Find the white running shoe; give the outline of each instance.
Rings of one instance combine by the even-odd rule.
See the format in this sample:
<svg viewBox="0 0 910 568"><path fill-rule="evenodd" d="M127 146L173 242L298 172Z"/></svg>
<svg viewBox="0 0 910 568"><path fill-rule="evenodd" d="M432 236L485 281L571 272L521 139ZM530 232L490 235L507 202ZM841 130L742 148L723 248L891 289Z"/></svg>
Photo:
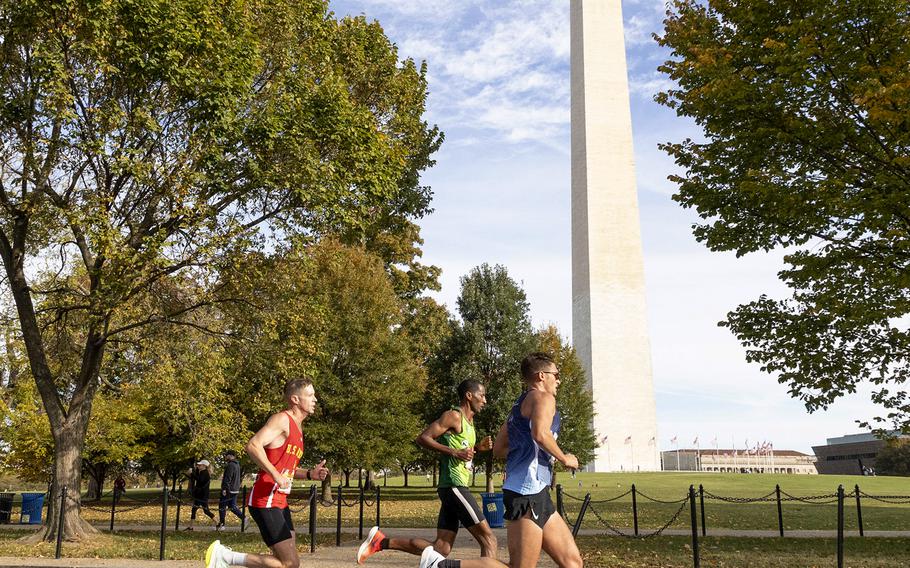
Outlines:
<svg viewBox="0 0 910 568"><path fill-rule="evenodd" d="M432 546L428 546L423 550L418 568L436 568L441 561L445 559L445 557L436 551Z"/></svg>
<svg viewBox="0 0 910 568"><path fill-rule="evenodd" d="M223 560L223 551L227 548L221 544L219 540L216 540L210 544L205 554L204 562L206 568L227 568L228 564Z"/></svg>

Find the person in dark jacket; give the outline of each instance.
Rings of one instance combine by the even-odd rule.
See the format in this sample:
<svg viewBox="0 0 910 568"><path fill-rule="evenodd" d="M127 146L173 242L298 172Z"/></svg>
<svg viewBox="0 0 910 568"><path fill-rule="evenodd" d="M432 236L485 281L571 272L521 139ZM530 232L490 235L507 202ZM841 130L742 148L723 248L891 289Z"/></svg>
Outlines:
<svg viewBox="0 0 910 568"><path fill-rule="evenodd" d="M221 486L221 494L219 502L219 522L217 526L217 530L223 530L225 525L226 512L229 508L240 520L242 526L245 520L243 513L237 506L237 497L240 491L241 480L242 476L240 466L234 451L229 450L225 454L226 461Z"/></svg>
<svg viewBox="0 0 910 568"><path fill-rule="evenodd" d="M197 462L190 476L190 483L192 488L191 493L193 500L189 525L187 526L186 530L193 530L193 525L196 518L197 510L201 508L210 519L214 520L214 515L208 507L208 501L209 497L211 476L210 475L210 462L204 459Z"/></svg>

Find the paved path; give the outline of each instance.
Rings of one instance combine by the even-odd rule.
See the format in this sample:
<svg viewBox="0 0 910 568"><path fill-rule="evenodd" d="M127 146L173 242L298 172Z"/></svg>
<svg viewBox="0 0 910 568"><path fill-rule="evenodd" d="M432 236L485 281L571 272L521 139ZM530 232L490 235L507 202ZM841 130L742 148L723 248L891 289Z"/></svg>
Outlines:
<svg viewBox="0 0 910 568"><path fill-rule="evenodd" d="M35 568L58 567L101 568L203 568L202 561L166 561L114 559L67 558L58 560L47 558L22 558L0 557L0 568ZM338 547L322 545L313 555L301 549L301 567L306 568L358 568L354 558L359 541L349 540ZM367 568L418 568L418 557L395 551L388 551L372 556L367 564ZM476 557L479 549L467 531L459 531L452 557L457 558ZM728 530L707 531L709 536L759 537L779 537L778 531ZM425 538L434 535L436 529L399 529L391 528L386 531L395 536L420 536ZM835 531L804 531L787 531L787 537L802 538L832 538L836 536ZM897 537L910 538L910 531L865 531L868 537ZM505 529L494 529L500 544L500 557L507 558ZM157 526L125 525L122 530L158 530ZM670 535L691 536L691 531L679 529L669 529L663 533ZM538 565L544 568L554 568L555 564L543 554ZM581 534L605 534L601 531L582 530ZM321 527L319 533L335 532L333 528ZM356 533L356 527L344 527L347 534ZM859 536L855 531L847 531L846 536ZM211 531L212 538L217 538L217 533ZM236 526L228 529L236 532ZM24 525L20 528L35 528ZM203 553L200 549L200 559Z"/></svg>
<svg viewBox="0 0 910 568"><path fill-rule="evenodd" d="M200 561L162 561L111 559L96 559L80 558L76 559L18 558L0 557L0 568L78 567L83 568L203 568L202 556L205 550L200 550ZM343 542L341 547L322 546L313 554L301 552L301 568L359 568L355 560L356 551L360 541ZM418 568L419 557L396 551L387 551L372 556L367 563L367 568ZM451 558L461 559L478 556L478 548L472 537L465 531L460 531ZM537 565L544 568L555 568L555 564L545 554ZM500 544L500 556L506 557L504 535ZM416 535L428 535L427 530L410 529ZM396 531L396 535L403 533Z"/></svg>
<svg viewBox="0 0 910 568"><path fill-rule="evenodd" d="M708 528L707 536L722 537L779 538L779 532L775 530ZM785 530L785 536L795 538L835 538L837 534L836 530ZM397 535L428 538L435 535L435 528L383 528L384 531ZM867 537L888 538L910 538L910 530L891 531L865 530L863 534ZM132 531L147 531L156 532L160 530L160 525L148 525L125 524L115 527L115 532ZM687 528L668 528L662 534L670 536L691 536L691 530ZM597 529L580 529L579 535L600 535L615 536L613 532ZM36 530L36 525L0 525L4 528L22 530ZM204 533L209 532L217 536L211 525L203 525L197 524L196 531ZM492 529L501 543L506 543L506 529ZM466 539L464 544L471 545L474 541L467 531L461 530L459 534L459 543L462 536ZM321 534L335 534L335 527L318 527L317 532ZM342 534L357 533L357 527L342 526ZM95 523L94 526L106 533L109 523ZM859 537L857 530L846 530L844 534L848 537ZM625 534L631 535L634 530L630 527L618 528ZM256 526L247 526L247 533L257 534ZM239 526L228 526L226 530L230 532L239 532ZM305 525L296 526L300 534L308 529ZM647 534L654 529L640 528L641 534ZM370 526L365 526L364 533L368 532ZM169 525L168 529L170 533L173 527Z"/></svg>

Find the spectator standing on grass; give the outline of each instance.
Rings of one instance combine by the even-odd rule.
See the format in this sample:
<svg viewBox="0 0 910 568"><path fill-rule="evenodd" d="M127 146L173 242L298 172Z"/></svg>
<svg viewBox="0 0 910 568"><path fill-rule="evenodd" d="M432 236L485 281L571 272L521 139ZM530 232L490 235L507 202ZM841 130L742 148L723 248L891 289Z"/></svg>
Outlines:
<svg viewBox="0 0 910 568"><path fill-rule="evenodd" d="M126 488L126 483L122 475L118 475L114 482L113 492L114 500L119 501L121 497L125 494Z"/></svg>
<svg viewBox="0 0 910 568"><path fill-rule="evenodd" d="M228 509L236 515L242 524L244 521L244 515L237 505L237 499L240 489L242 475L239 463L237 460L236 454L232 449L225 453L226 464L221 484L221 492L219 502L219 522L216 528L218 530L223 530L225 525L226 513Z"/></svg>
<svg viewBox="0 0 910 568"><path fill-rule="evenodd" d="M208 506L211 477L209 469L211 463L207 460L203 459L196 463L194 468L190 476L190 491L193 501L190 520L186 530L190 531L195 530L193 526L195 521L198 509L202 509L203 513L213 521L215 517Z"/></svg>

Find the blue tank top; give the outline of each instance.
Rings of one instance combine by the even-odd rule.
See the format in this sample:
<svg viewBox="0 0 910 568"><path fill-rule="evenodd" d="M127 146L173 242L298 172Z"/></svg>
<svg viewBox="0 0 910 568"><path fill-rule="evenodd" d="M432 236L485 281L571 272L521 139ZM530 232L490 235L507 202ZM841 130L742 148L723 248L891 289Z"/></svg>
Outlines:
<svg viewBox="0 0 910 568"><path fill-rule="evenodd" d="M521 406L529 392L524 392L514 404L507 420L509 447L506 462L506 479L502 488L524 495L539 493L551 484L553 477L553 466L554 458L537 444L531 436L531 420L521 415ZM560 414L558 410L554 416L551 428L554 438L558 437L561 421Z"/></svg>

